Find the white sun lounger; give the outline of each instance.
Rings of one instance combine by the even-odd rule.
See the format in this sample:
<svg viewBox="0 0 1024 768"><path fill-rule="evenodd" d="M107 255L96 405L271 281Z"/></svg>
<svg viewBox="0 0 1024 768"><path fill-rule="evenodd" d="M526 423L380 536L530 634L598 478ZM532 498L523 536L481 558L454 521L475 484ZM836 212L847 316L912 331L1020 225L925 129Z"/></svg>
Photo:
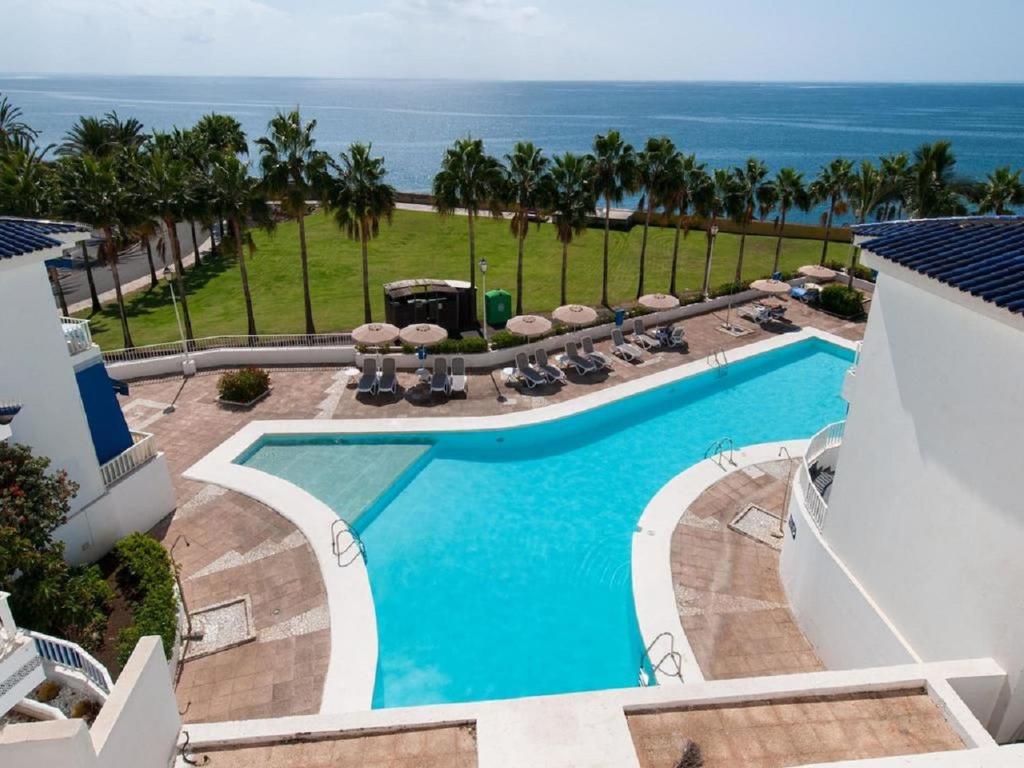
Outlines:
<svg viewBox="0 0 1024 768"><path fill-rule="evenodd" d="M555 382L564 383L566 379L564 372L555 366L549 363L546 352L543 348L538 347L534 353L537 369L549 382Z"/></svg>
<svg viewBox="0 0 1024 768"><path fill-rule="evenodd" d="M377 357L366 357L363 362L362 374L357 384L357 393L366 394L374 394L377 390L378 384Z"/></svg>
<svg viewBox="0 0 1024 768"><path fill-rule="evenodd" d="M463 357L454 357L451 362L450 379L450 393L466 393L468 390L468 378L466 374L465 361Z"/></svg>
<svg viewBox="0 0 1024 768"><path fill-rule="evenodd" d="M438 357L434 361L433 371L430 381L430 393L440 392L446 395L450 393L451 384L448 372L448 366L446 358Z"/></svg>
<svg viewBox="0 0 1024 768"><path fill-rule="evenodd" d="M378 376L377 393L386 392L394 394L397 388L396 361L391 357L385 357L382 362L381 370Z"/></svg>
<svg viewBox="0 0 1024 768"><path fill-rule="evenodd" d="M640 317L633 318L633 333L629 340L645 350L649 350L660 346L660 341L646 330L644 320Z"/></svg>
<svg viewBox="0 0 1024 768"><path fill-rule="evenodd" d="M589 336L582 337L582 347L585 358L594 364L598 368L612 369L612 362L603 354L596 351L593 339Z"/></svg>
<svg viewBox="0 0 1024 768"><path fill-rule="evenodd" d="M643 353L641 349L634 345L625 341L621 329L616 329L612 331L612 348L614 353L626 360L631 362L642 358Z"/></svg>
<svg viewBox="0 0 1024 768"><path fill-rule="evenodd" d="M515 361L516 372L519 380L525 383L529 388L533 388L538 385L542 385L547 382L544 377L535 369L530 364L526 352L520 352L516 354Z"/></svg>
<svg viewBox="0 0 1024 768"><path fill-rule="evenodd" d="M572 340L568 340L565 345L565 354L564 359L565 363L574 367L578 374L587 374L595 371L599 368L596 363L580 354L577 343Z"/></svg>

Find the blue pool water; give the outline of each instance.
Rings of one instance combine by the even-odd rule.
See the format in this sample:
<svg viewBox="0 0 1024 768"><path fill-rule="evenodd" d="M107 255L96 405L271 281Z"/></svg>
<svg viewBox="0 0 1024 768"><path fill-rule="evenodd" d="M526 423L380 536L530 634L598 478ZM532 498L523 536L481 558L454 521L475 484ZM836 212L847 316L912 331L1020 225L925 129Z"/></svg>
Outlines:
<svg viewBox="0 0 1024 768"><path fill-rule="evenodd" d="M559 421L507 430L406 435L399 442L379 436L268 438L238 460L299 484L346 517L353 518L367 548L367 565L379 623L379 662L374 707L504 698L636 685L642 651L631 592L631 536L646 504L670 478L702 459L710 443L727 435L740 445L807 437L846 413L840 385L853 353L813 339L731 365L726 376L713 371ZM343 464L323 459L333 449L350 464L361 450L378 466L373 488L387 488L358 516L354 515Z"/></svg>

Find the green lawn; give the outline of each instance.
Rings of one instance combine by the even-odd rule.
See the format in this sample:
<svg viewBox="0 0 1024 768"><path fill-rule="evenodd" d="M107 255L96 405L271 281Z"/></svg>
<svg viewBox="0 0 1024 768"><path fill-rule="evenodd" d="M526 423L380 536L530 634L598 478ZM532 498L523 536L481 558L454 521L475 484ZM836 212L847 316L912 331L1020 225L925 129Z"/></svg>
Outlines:
<svg viewBox="0 0 1024 768"><path fill-rule="evenodd" d="M433 214L397 211L392 225L383 227L380 237L370 244L370 290L375 319L383 319L383 283L404 278L468 279L466 220L460 216L443 219ZM318 214L307 220L312 301L317 332L349 330L363 321L358 244L344 238L331 218ZM271 235L256 232L257 251L248 262L258 332L262 333L301 333L304 329L297 226L288 222ZM245 334L246 323L237 262L225 257L188 271L186 285L195 335ZM549 224L531 229L525 245L524 310L531 312L551 311L559 302L560 247ZM129 322L136 345L175 340L178 336L168 290L164 287L135 294L128 301ZM588 230L569 250L569 301L594 305L600 301L602 230ZM486 257L489 265L487 289L504 288L514 292L516 245L504 221L482 219L478 225L477 258ZM634 300L642 227L636 227L629 233L612 233L610 244L609 297L613 304ZM673 229L652 229L648 239L646 292L668 289ZM697 290L701 285L705 243L704 232L693 232L681 245L679 290ZM765 275L771 270L775 238L748 237L744 271L746 280ZM717 239L711 285L727 283L734 273L739 237L722 233ZM106 350L123 346L115 303L90 319L94 339ZM818 262L821 246L819 241L787 240L784 246L783 270ZM846 259L848 246L832 243L830 258Z"/></svg>

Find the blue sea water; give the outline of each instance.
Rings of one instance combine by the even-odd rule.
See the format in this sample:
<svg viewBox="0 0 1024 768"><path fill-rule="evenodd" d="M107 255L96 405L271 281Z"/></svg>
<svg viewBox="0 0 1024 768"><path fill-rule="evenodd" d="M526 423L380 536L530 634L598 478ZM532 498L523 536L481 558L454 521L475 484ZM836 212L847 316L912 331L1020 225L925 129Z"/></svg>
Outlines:
<svg viewBox="0 0 1024 768"><path fill-rule="evenodd" d="M336 154L353 140L369 140L385 156L394 186L406 191L427 191L445 147L455 138L469 134L483 138L491 152L504 155L518 139L531 139L549 152L587 151L595 134L615 127L635 145L652 135L667 135L712 167L735 165L754 154L776 169L788 165L811 174L833 157L870 158L941 139L953 140L961 173L980 177L998 165L1024 166L1024 85L579 82L483 82L263 78L0 76L0 90L24 110L27 120L42 132L42 142L57 142L79 114L101 114L114 108L120 115L134 115L150 128L163 129L188 125L212 110L234 114L251 137L261 135L274 111L299 105L307 116L316 119L320 147Z"/></svg>
<svg viewBox="0 0 1024 768"><path fill-rule="evenodd" d="M711 372L555 422L509 430L405 435L399 442L382 436L269 438L237 460L298 484L354 523L364 540L378 623L379 655L374 707L387 707L490 699L636 686L642 652L631 586L631 547L636 525L647 503L670 478L702 459L710 443L727 435L739 446L807 437L846 414L840 385L853 353L814 339L733 364L725 377ZM377 467L376 489L391 485L361 515L354 511L345 466L365 478L369 465ZM410 450L427 450L410 464Z"/></svg>

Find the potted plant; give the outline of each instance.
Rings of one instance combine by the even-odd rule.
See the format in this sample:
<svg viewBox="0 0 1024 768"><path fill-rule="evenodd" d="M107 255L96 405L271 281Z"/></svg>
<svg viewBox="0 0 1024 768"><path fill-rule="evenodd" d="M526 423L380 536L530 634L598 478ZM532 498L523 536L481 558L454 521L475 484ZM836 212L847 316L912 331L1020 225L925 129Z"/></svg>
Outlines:
<svg viewBox="0 0 1024 768"><path fill-rule="evenodd" d="M223 406L233 408L246 409L250 408L268 396L271 390L269 374L263 369L251 367L233 371L229 371L222 374L218 382L218 402Z"/></svg>

